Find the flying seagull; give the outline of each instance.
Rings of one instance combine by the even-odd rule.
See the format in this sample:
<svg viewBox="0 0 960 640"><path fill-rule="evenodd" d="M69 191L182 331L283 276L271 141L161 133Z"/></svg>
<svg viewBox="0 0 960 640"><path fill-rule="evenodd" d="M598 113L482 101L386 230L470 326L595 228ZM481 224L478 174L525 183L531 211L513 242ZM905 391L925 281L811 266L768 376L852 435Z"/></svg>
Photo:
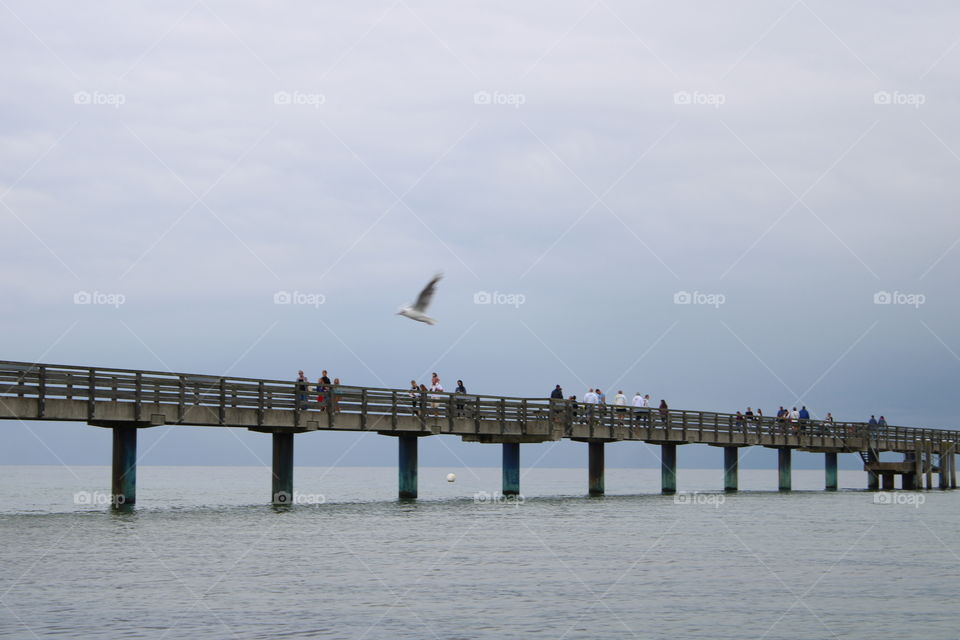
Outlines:
<svg viewBox="0 0 960 640"><path fill-rule="evenodd" d="M435 291L436 285L443 276L438 273L423 289L420 293L415 303L410 306L404 307L397 314L414 320L432 325L436 323L436 320L426 315L426 311L431 301Z"/></svg>

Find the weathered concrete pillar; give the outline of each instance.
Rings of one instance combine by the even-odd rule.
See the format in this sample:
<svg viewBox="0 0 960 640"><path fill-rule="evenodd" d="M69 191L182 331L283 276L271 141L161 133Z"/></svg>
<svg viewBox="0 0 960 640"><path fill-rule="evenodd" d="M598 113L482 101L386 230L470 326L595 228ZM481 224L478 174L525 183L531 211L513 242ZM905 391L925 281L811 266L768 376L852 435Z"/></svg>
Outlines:
<svg viewBox="0 0 960 640"><path fill-rule="evenodd" d="M788 448L778 448L779 491L790 491L792 487L792 449Z"/></svg>
<svg viewBox="0 0 960 640"><path fill-rule="evenodd" d="M938 456L939 470L939 488L946 490L949 486L949 475L947 455L944 453L946 445L940 442L940 452Z"/></svg>
<svg viewBox="0 0 960 640"><path fill-rule="evenodd" d="M112 478L111 504L115 508L134 505L136 501L136 467L137 427L113 427Z"/></svg>
<svg viewBox="0 0 960 640"><path fill-rule="evenodd" d="M403 435L398 437L398 465L399 499L416 499L418 495L418 437L414 436Z"/></svg>
<svg viewBox="0 0 960 640"><path fill-rule="evenodd" d="M893 490L895 487L895 476L893 472L885 471L880 474L882 481L882 490Z"/></svg>
<svg viewBox="0 0 960 640"><path fill-rule="evenodd" d="M925 442L925 460L926 482L926 489L933 489L933 447L932 442Z"/></svg>
<svg viewBox="0 0 960 640"><path fill-rule="evenodd" d="M838 489L838 456L837 452L825 452L825 489L829 491L834 491Z"/></svg>
<svg viewBox="0 0 960 640"><path fill-rule="evenodd" d="M661 444L661 468L662 494L674 494L676 491L676 444Z"/></svg>
<svg viewBox="0 0 960 640"><path fill-rule="evenodd" d="M914 464L913 483L913 489L918 490L923 489L923 473L924 475L923 463L922 442L916 439L914 443L913 460Z"/></svg>
<svg viewBox="0 0 960 640"><path fill-rule="evenodd" d="M738 468L739 448L735 447L724 447L724 490L727 492L734 492L738 490Z"/></svg>
<svg viewBox="0 0 960 640"><path fill-rule="evenodd" d="M506 442L502 444L502 491L503 495L519 495L520 477L520 444L515 442L511 443Z"/></svg>
<svg viewBox="0 0 960 640"><path fill-rule="evenodd" d="M950 489L957 489L957 479L956 460L956 456L955 445L952 445L950 453L948 459L950 464L951 472Z"/></svg>
<svg viewBox="0 0 960 640"><path fill-rule="evenodd" d="M875 472L868 469L868 490L875 490L879 489L879 475ZM878 456L874 449L869 449L867 453L867 460L868 464L878 461Z"/></svg>
<svg viewBox="0 0 960 640"><path fill-rule="evenodd" d="M604 458L604 442L588 442L588 455L589 495L594 496L598 496L603 495L605 491L604 472L605 463Z"/></svg>
<svg viewBox="0 0 960 640"><path fill-rule="evenodd" d="M293 500L293 473L294 433L273 432L272 474L272 501L274 505L291 505Z"/></svg>

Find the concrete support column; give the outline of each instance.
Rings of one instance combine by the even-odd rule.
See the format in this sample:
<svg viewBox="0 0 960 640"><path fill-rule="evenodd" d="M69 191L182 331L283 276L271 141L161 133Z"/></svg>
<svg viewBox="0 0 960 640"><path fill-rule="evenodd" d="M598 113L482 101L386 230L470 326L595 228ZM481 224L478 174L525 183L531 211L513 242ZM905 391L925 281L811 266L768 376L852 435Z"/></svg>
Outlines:
<svg viewBox="0 0 960 640"><path fill-rule="evenodd" d="M398 465L399 499L416 499L418 494L418 436L398 436Z"/></svg>
<svg viewBox="0 0 960 640"><path fill-rule="evenodd" d="M724 490L727 492L734 492L738 490L738 468L739 448L735 447L724 447Z"/></svg>
<svg viewBox="0 0 960 640"><path fill-rule="evenodd" d="M875 490L879 489L879 478L878 474L872 471L868 470L868 490ZM869 449L867 454L868 460L868 464L872 462L878 462L878 456L873 449Z"/></svg>
<svg viewBox="0 0 960 640"><path fill-rule="evenodd" d="M938 456L939 468L939 489L947 489L949 485L949 472L948 467L949 463L945 454L945 445L941 443L940 448L940 452Z"/></svg>
<svg viewBox="0 0 960 640"><path fill-rule="evenodd" d="M273 432L272 472L272 501L274 505L291 505L293 500L293 471L294 433Z"/></svg>
<svg viewBox="0 0 960 640"><path fill-rule="evenodd" d="M950 489L957 489L957 480L956 459L956 455L955 448L951 446L951 450L948 459L951 468L951 472Z"/></svg>
<svg viewBox="0 0 960 640"><path fill-rule="evenodd" d="M503 495L519 495L520 477L520 443L502 443L502 491Z"/></svg>
<svg viewBox="0 0 960 640"><path fill-rule="evenodd" d="M604 443L600 442L590 442L588 445L588 455L589 495L594 496L598 496L603 495L605 491L604 474Z"/></svg>
<svg viewBox="0 0 960 640"><path fill-rule="evenodd" d="M886 471L881 473L882 485L882 490L891 490L895 489L895 476L893 472Z"/></svg>
<svg viewBox="0 0 960 640"><path fill-rule="evenodd" d="M923 489L923 476L924 472L923 465L923 461L922 444L919 440L915 440L913 454L914 470L913 489L918 490Z"/></svg>
<svg viewBox="0 0 960 640"><path fill-rule="evenodd" d="M926 489L933 489L933 446L931 442L927 442L925 445L925 462L926 484Z"/></svg>
<svg viewBox="0 0 960 640"><path fill-rule="evenodd" d="M676 444L661 444L661 468L662 494L674 494L676 491Z"/></svg>
<svg viewBox="0 0 960 640"><path fill-rule="evenodd" d="M790 491L792 487L792 449L788 448L779 448L778 453L779 491Z"/></svg>
<svg viewBox="0 0 960 640"><path fill-rule="evenodd" d="M137 427L113 427L112 476L112 507L117 508L134 505L136 501L136 465Z"/></svg>
<svg viewBox="0 0 960 640"><path fill-rule="evenodd" d="M837 452L825 452L825 489L829 491L834 491L838 489L838 456Z"/></svg>

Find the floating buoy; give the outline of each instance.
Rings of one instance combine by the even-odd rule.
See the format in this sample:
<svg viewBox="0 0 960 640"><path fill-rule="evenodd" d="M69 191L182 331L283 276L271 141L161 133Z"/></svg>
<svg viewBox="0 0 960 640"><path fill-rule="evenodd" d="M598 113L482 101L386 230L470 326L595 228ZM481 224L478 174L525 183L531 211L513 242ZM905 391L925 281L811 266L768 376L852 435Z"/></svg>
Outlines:
<svg viewBox="0 0 960 640"><path fill-rule="evenodd" d="M452 473L448 473L446 477L446 480L451 483L456 481L456 474Z"/></svg>

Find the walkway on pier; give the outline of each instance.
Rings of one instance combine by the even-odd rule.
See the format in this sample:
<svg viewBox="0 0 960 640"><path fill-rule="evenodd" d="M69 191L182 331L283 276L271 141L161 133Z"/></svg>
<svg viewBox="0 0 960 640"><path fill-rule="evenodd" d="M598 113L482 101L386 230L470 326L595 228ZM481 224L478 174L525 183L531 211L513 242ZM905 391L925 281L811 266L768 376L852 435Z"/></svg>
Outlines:
<svg viewBox="0 0 960 640"><path fill-rule="evenodd" d="M323 430L372 431L399 439L399 495L405 499L417 497L417 438L442 434L459 436L466 441L503 445L503 494L519 494L520 444L565 439L588 443L589 491L593 496L604 492L604 443L620 441L641 441L661 446L663 492L676 491L676 446L698 443L724 448L725 490L737 490L738 448L761 445L779 450L779 489L791 488L791 455L793 450L825 453L825 488L837 489L837 453L854 453L863 457L869 488L894 488L894 475L902 475L902 488L932 488L935 471L941 488L957 488L955 457L960 431L873 425L863 423L779 420L770 416L741 422L734 415L714 412L593 405L549 398L520 398L428 392L411 397L409 390L340 386L325 391L323 405L316 402L318 394L296 382L148 371L0 361L0 419L76 421L113 429L113 495L127 505L135 503L136 429L162 425L220 426L269 433L273 436L273 502L288 503L293 493L294 434ZM904 462L879 462L880 452L903 453Z"/></svg>

